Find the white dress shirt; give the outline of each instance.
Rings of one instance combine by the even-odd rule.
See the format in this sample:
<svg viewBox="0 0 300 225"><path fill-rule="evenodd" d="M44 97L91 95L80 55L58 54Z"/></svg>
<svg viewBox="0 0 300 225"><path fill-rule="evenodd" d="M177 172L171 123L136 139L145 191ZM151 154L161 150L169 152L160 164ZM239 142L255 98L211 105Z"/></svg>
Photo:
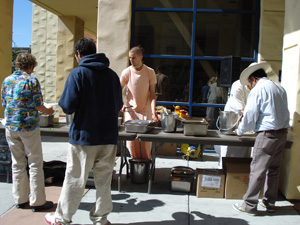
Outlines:
<svg viewBox="0 0 300 225"><path fill-rule="evenodd" d="M236 80L232 85L230 93L230 96L225 106L224 111L231 111L238 112L245 109L246 101L250 91L246 85L245 86L240 83L240 80Z"/></svg>
<svg viewBox="0 0 300 225"><path fill-rule="evenodd" d="M244 112L244 116L241 122L238 127L237 134L240 135L248 131L252 131L256 132L270 130L276 130L284 128L289 128L289 113L287 103L287 96L286 92L283 87L268 79L269 78L263 78L259 79L254 88L250 92Z"/></svg>

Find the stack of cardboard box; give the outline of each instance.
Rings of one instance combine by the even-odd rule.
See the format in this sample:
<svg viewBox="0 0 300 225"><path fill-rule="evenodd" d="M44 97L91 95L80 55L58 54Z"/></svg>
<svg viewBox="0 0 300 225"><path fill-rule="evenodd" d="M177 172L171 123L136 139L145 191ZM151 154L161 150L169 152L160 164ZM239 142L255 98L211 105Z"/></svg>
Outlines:
<svg viewBox="0 0 300 225"><path fill-rule="evenodd" d="M198 197L217 198L236 199L241 199L246 192L248 187L249 179L250 168L251 158L231 158L227 157L223 159L223 169L196 169L197 182L196 195ZM263 192L261 190L261 197Z"/></svg>

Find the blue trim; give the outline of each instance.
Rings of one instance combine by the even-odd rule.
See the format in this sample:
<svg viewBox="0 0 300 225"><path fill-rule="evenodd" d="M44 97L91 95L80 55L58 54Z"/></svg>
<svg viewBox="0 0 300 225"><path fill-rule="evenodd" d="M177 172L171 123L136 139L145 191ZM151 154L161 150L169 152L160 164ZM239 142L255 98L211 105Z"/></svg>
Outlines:
<svg viewBox="0 0 300 225"><path fill-rule="evenodd" d="M194 46L195 46L196 26L197 14L196 9L197 11L197 1L194 1L193 10L193 18L192 29L192 33L191 54L192 58L191 63L189 88L189 105L192 105L193 99L193 86L194 72L195 50ZM189 114L191 117L192 113L192 107L189 107Z"/></svg>
<svg viewBox="0 0 300 225"><path fill-rule="evenodd" d="M191 60L190 79L190 86L193 87L194 71L194 60L211 60L220 61L223 57L205 56L195 56L195 51L193 47L195 45L195 41L196 21L197 13L216 13L239 14L249 14L255 15L255 24L254 43L254 47L253 58L241 58L241 61L246 62L256 62L258 58L259 32L260 14L261 6L260 8L261 0L256 0L256 10L233 10L211 9L197 9L197 1L199 0L194 0L193 7L194 8L135 8L135 4L136 0L132 0L132 6L131 29L131 39L130 44L132 48L133 44L135 12L139 11L156 12L188 12L193 13L192 30L192 38L191 43L192 45L191 56L183 55L144 55L145 58L178 59L184 59ZM156 105L174 105L185 106L189 107L189 115L192 116L192 107L206 107L223 108L226 106L223 104L193 103L192 100L193 92L192 88L190 88L189 93L189 98L188 102L162 102L158 101Z"/></svg>
<svg viewBox="0 0 300 225"><path fill-rule="evenodd" d="M149 58L162 58L177 59L192 59L192 58L191 56L187 56L171 55L152 55L145 54L142 56Z"/></svg>
<svg viewBox="0 0 300 225"><path fill-rule="evenodd" d="M256 14L256 11L252 10L231 10L213 9L196 9L195 2L197 1L194 1L194 9L190 8L135 8L135 11L146 11L151 12L149 11L156 12L193 12L210 13L219 13L238 14ZM194 10L195 9L197 10Z"/></svg>
<svg viewBox="0 0 300 225"><path fill-rule="evenodd" d="M191 104L187 102L169 102L157 101L156 104L159 105L167 105L178 106L176 105L181 106L186 106L190 107L188 106L197 107L207 107L220 108L224 108L225 106L225 104L217 104L201 103L191 103Z"/></svg>
<svg viewBox="0 0 300 225"><path fill-rule="evenodd" d="M193 9L185 8L135 8L136 11L146 11L161 12L193 12Z"/></svg>
<svg viewBox="0 0 300 225"><path fill-rule="evenodd" d="M197 12L206 13L219 13L236 14L256 14L256 11L250 10L230 10L214 9L197 9Z"/></svg>

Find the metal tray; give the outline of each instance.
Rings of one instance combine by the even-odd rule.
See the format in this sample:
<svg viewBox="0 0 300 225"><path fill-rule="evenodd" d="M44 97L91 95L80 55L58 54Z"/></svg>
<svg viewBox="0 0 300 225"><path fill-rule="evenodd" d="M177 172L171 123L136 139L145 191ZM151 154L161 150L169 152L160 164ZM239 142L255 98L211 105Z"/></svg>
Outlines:
<svg viewBox="0 0 300 225"><path fill-rule="evenodd" d="M205 119L185 119L181 121L183 123L184 127L184 135L187 136L194 135L205 136L207 135L208 123Z"/></svg>
<svg viewBox="0 0 300 225"><path fill-rule="evenodd" d="M125 132L130 133L146 133L153 129L155 126L155 121L149 120L130 120L124 123L125 131Z"/></svg>

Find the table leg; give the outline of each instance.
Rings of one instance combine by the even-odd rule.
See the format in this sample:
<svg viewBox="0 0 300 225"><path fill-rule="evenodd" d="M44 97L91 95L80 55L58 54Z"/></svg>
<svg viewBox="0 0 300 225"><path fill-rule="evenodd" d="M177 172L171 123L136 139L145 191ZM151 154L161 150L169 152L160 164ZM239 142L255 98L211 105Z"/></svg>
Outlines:
<svg viewBox="0 0 300 225"><path fill-rule="evenodd" d="M149 174L148 187L148 194L152 193L151 192L152 184L153 179L154 181L155 168L156 152L164 143L159 144L161 145L156 146L156 142L154 142L152 143L151 154L151 162Z"/></svg>
<svg viewBox="0 0 300 225"><path fill-rule="evenodd" d="M200 160L203 161L203 155L204 149L204 145L200 144L200 151L199 156L200 154Z"/></svg>
<svg viewBox="0 0 300 225"><path fill-rule="evenodd" d="M126 173L127 179L129 175L129 171L127 158L126 153L126 142L127 141L123 140L121 142L121 159L119 172L118 181L118 190L120 193L121 189L121 178L123 167L126 166Z"/></svg>
<svg viewBox="0 0 300 225"><path fill-rule="evenodd" d="M152 185L152 181L154 178L155 165L156 153L156 142L154 142L152 143L151 154L151 161L149 174L148 187L148 194L152 193L151 192Z"/></svg>

